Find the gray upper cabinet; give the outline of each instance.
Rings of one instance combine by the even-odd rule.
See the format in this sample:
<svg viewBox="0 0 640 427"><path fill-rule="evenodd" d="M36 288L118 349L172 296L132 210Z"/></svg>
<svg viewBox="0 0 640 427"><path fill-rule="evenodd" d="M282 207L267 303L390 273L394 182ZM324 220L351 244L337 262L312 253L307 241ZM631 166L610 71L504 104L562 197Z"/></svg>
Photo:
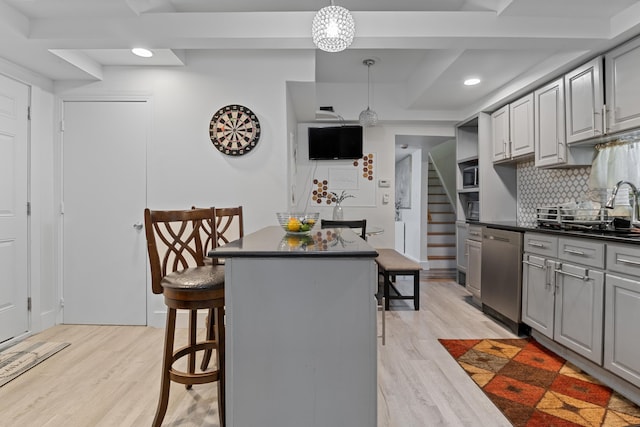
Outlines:
<svg viewBox="0 0 640 427"><path fill-rule="evenodd" d="M512 159L534 154L534 98L533 93L531 93L510 104L510 132L511 154Z"/></svg>
<svg viewBox="0 0 640 427"><path fill-rule="evenodd" d="M535 107L534 122L535 157L535 167L551 166L565 163L567 158L567 150L565 140L564 90L564 83L563 79L558 79L548 84L534 92L534 103Z"/></svg>
<svg viewBox="0 0 640 427"><path fill-rule="evenodd" d="M493 161L496 162L503 161L507 159L510 159L511 155L509 141L510 136L509 125L510 114L509 113L509 105L505 105L505 106L494 112L491 116L492 142L493 144Z"/></svg>
<svg viewBox="0 0 640 427"><path fill-rule="evenodd" d="M566 140L565 102L565 91L564 78L560 78L542 87L534 92L534 130L535 152L535 167L571 167L581 165L591 165L593 158L593 151L591 147L578 146L568 147Z"/></svg>
<svg viewBox="0 0 640 427"><path fill-rule="evenodd" d="M602 135L604 130L604 96L602 72L603 58L600 56L572 71L564 76L565 93L566 129L566 140L568 144L588 139Z"/></svg>
<svg viewBox="0 0 640 427"><path fill-rule="evenodd" d="M606 134L640 127L640 97L638 97L638 89L640 85L640 37L631 41L612 50L605 55L606 98L607 112L606 121L607 125Z"/></svg>
<svg viewBox="0 0 640 427"><path fill-rule="evenodd" d="M494 162L501 162L524 157L534 153L534 131L533 127L534 111L534 100L533 93L531 93L501 108L493 113L491 117L492 123L493 159Z"/></svg>

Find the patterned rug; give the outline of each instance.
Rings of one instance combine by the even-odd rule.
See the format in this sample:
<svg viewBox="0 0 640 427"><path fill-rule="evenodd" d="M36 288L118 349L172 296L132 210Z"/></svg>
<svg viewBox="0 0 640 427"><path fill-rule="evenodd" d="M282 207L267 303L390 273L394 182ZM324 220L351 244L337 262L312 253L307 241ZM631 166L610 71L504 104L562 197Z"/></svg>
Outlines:
<svg viewBox="0 0 640 427"><path fill-rule="evenodd" d="M0 352L0 387L42 362L56 353L70 345L69 343L43 342L31 342L23 341Z"/></svg>
<svg viewBox="0 0 640 427"><path fill-rule="evenodd" d="M543 347L534 340L515 339L453 340L439 339L441 343L515 427L537 427L604 426L619 427L640 425L640 408L585 373L575 366Z"/></svg>

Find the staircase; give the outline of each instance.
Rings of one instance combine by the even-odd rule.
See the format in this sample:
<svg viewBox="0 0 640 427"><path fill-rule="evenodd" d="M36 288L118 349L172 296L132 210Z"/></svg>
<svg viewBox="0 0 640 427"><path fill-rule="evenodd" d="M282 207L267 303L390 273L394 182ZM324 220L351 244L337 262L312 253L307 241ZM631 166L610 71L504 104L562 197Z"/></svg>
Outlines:
<svg viewBox="0 0 640 427"><path fill-rule="evenodd" d="M424 275L430 278L456 278L456 231L455 224L456 216L433 165L429 161L428 184L428 210L427 243L427 256L429 263L429 270L425 271Z"/></svg>

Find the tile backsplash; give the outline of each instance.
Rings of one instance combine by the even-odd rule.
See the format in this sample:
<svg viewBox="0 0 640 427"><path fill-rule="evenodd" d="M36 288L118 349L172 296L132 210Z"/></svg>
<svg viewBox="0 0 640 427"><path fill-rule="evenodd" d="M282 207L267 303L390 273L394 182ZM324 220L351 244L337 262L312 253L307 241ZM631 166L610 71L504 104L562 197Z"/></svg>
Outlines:
<svg viewBox="0 0 640 427"><path fill-rule="evenodd" d="M535 168L533 160L517 164L517 223L521 226L536 226L536 208L540 206L552 205L585 199L589 189L588 184L591 166L563 169L545 169Z"/></svg>

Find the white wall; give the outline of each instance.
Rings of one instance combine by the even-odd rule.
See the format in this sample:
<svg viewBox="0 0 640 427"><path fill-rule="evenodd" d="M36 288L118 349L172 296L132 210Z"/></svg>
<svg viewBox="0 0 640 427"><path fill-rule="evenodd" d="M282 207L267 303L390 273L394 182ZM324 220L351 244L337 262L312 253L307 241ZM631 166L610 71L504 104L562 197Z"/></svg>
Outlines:
<svg viewBox="0 0 640 427"><path fill-rule="evenodd" d="M56 277L55 238L57 227L55 219L54 190L52 177L54 173L53 114L54 109L53 82L17 65L0 58L0 73L30 86L31 119L29 123L30 128L29 199L31 206L29 245L29 295L32 299L32 308L30 320L30 331L37 332L53 326L59 309Z"/></svg>
<svg viewBox="0 0 640 427"><path fill-rule="evenodd" d="M348 199L345 210L345 218L349 219L366 218L369 225L383 227L384 233L369 237L369 243L376 248L395 248L395 210L394 206L395 194L395 149L397 137L406 135L451 137L455 134L453 126L444 125L386 124L382 123L374 127L364 128L364 140L363 149L365 153L372 152L376 154L375 173L374 177L376 186L375 206L368 207L358 206L356 200ZM296 170L296 178L291 190L296 202L291 209L304 210L310 189L310 180L312 180L314 162L309 161L307 155L307 128L311 126L321 126L317 123L302 123L297 128L298 137ZM420 233L415 224L419 224L420 209L418 201L415 223L407 225L406 235L414 234L416 239L420 239ZM320 212L322 218L331 218L333 206L317 205L315 210ZM426 259L426 252L421 256L420 241L410 255L417 260ZM381 188L377 184L380 179L387 180L391 185L387 188ZM389 194L389 204L384 204L382 200L384 194ZM421 200L419 192L412 194L413 200ZM420 191L420 184L416 184L411 187L416 191ZM419 166L423 160L418 156L414 160ZM421 180L420 171L416 179ZM407 219L403 215L403 221Z"/></svg>
<svg viewBox="0 0 640 427"><path fill-rule="evenodd" d="M192 206L226 206L243 205L246 234L276 223L275 212L288 209L288 135L291 117L287 110L286 81L314 80L314 55L305 52L268 52L218 52L214 55L202 53L187 55L187 67L146 68L112 67L104 69L104 81L84 84L67 84L57 87L57 94L62 100L98 96L148 96L152 103L152 134L149 140L147 160L147 206L153 209L183 209ZM239 104L247 106L257 115L261 125L261 138L255 150L243 156L233 157L223 155L214 148L209 137L209 123L215 111L226 104ZM151 324L161 326L165 321L159 314L165 311L161 296L150 295L148 311Z"/></svg>
<svg viewBox="0 0 640 427"><path fill-rule="evenodd" d="M393 183L393 164L390 165L386 159L393 158L393 147L384 146L384 138L380 138L384 130L383 127L363 128L363 153L374 153L374 172L372 186L374 187L372 205L364 206L365 202L360 198L349 198L344 201L344 219L356 219L365 218L369 229L374 226L384 228L384 233L370 238L369 243L375 247L393 247L393 211L388 212L386 206L392 206L393 193L391 188L379 188L378 179L385 179ZM353 164L353 160L309 161L308 156L308 128L324 126L316 123L303 123L298 126L298 134L296 164L296 180L291 189L295 203L291 207L300 211L309 210L320 212L320 217L324 219L331 219L334 205L316 204L310 201L310 197L313 187L314 174L323 168L338 167L349 167ZM382 198L385 193L389 194L389 204L383 204ZM386 215L391 215L391 224L389 224Z"/></svg>
<svg viewBox="0 0 640 427"><path fill-rule="evenodd" d="M55 153L53 139L54 120L53 122L54 100L53 94L38 87L32 87L32 120L30 141L31 145L30 166L31 171L30 196L32 203L31 230L31 264L32 330L37 331L43 330L56 324L56 319L60 310L56 276L57 272L56 264L57 260L56 251L58 224L57 219L59 210L55 203L54 168Z"/></svg>
<svg viewBox="0 0 640 427"><path fill-rule="evenodd" d="M32 85L31 160L30 198L32 203L31 232L31 295L33 299L32 331L38 331L54 325L59 311L61 276L59 269L60 245L60 191L59 108L62 99L71 99L144 96L150 99L153 107L152 132L148 149L148 206L156 209L181 208L194 204L223 206L242 204L245 208L245 229L247 233L275 223L274 212L290 208L289 190L294 177L287 174L289 154L298 138L295 114L287 97L287 82L314 82L315 57L313 52L220 52L213 55L204 52L188 54L185 67L148 68L144 67L105 67L103 81L53 82L0 58L0 72ZM368 240L375 247L394 247L394 147L396 134L453 136L453 127L448 125L427 126L382 124L365 130L366 150L377 153L375 180L386 179L392 184L389 188L376 188L376 207L355 208L347 216L366 217L370 224L383 227L385 232ZM234 103L246 105L257 114L262 126L262 136L257 149L241 158L228 158L218 153L210 142L208 128L210 118L219 107ZM360 113L360 101L340 88L333 88L332 93L340 92L343 98L351 96L353 114ZM161 298L154 295L149 306L149 313L165 309ZM420 112L411 112L404 119L420 120ZM382 204L382 193L389 193L390 204Z"/></svg>
<svg viewBox="0 0 640 427"><path fill-rule="evenodd" d="M422 236L426 231L426 217L422 216L426 209L426 198L421 196L427 192L423 191L422 178L422 149L415 149L409 154L411 157L411 205L410 209L400 209L402 219L405 224L405 254L418 263L422 258Z"/></svg>

